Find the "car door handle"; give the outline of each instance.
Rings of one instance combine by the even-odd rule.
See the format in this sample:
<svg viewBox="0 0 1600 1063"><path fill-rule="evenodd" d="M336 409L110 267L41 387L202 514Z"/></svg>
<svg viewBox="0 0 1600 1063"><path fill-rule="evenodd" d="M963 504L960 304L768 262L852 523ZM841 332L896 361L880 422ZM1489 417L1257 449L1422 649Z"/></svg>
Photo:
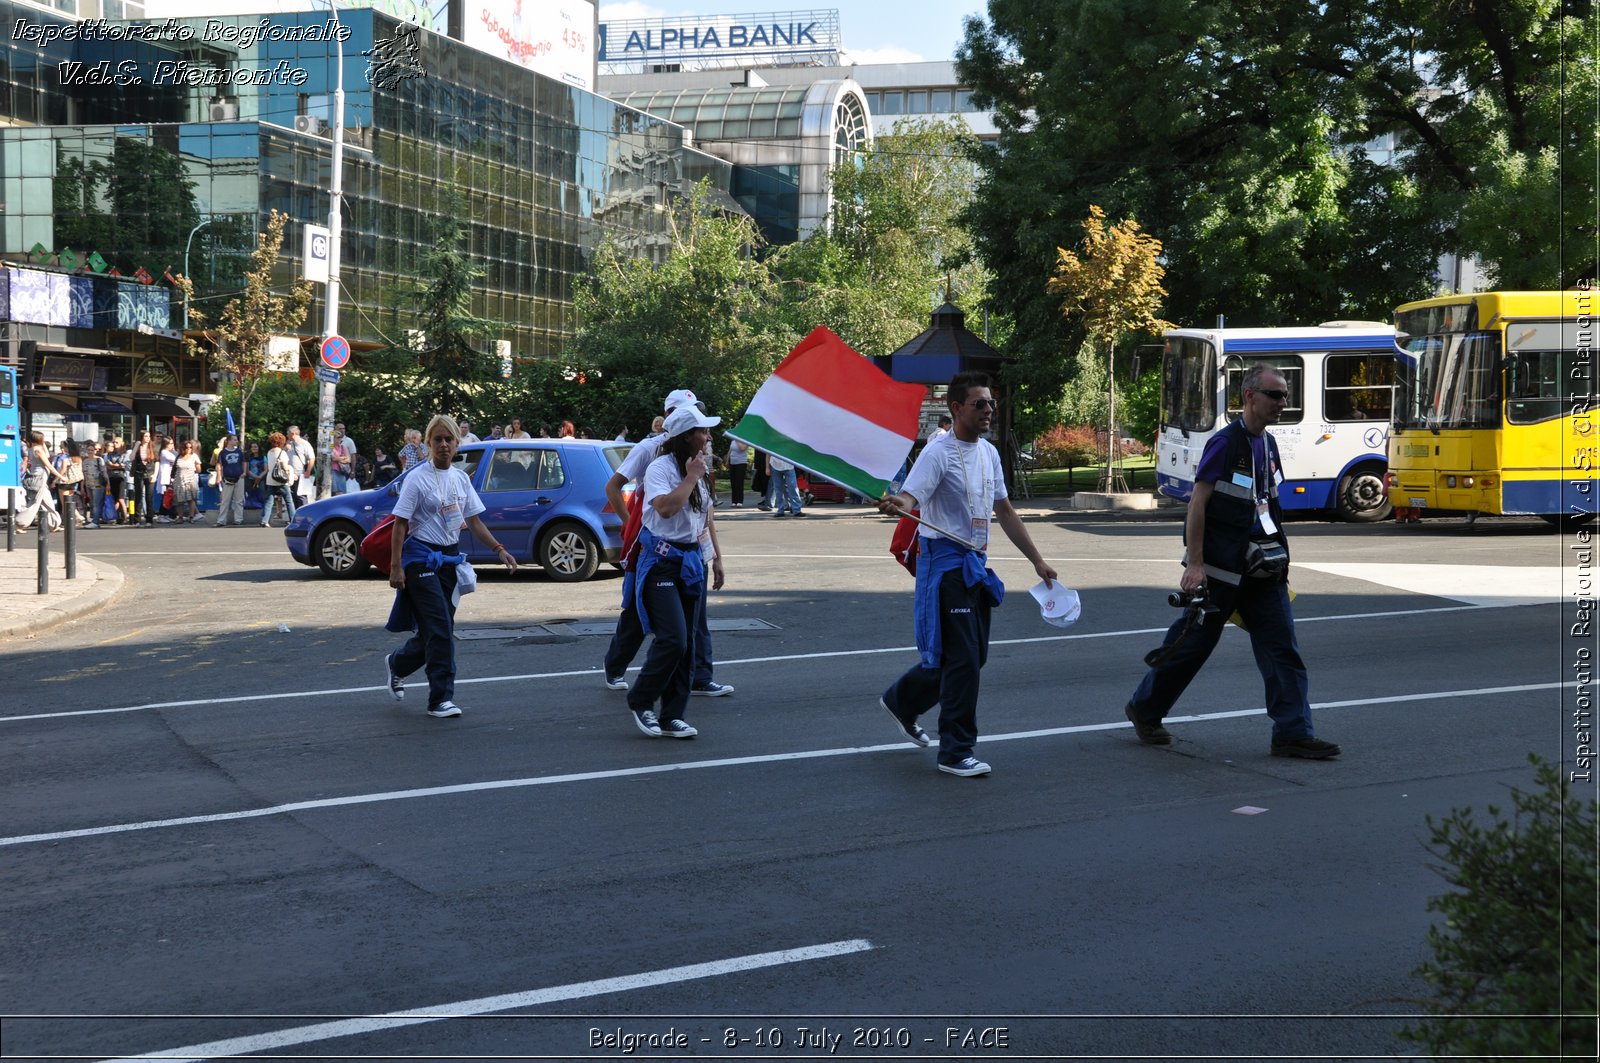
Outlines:
<svg viewBox="0 0 1600 1063"><path fill-rule="evenodd" d="M540 497L534 500L535 505L543 505L552 504L554 500L548 497Z"/></svg>

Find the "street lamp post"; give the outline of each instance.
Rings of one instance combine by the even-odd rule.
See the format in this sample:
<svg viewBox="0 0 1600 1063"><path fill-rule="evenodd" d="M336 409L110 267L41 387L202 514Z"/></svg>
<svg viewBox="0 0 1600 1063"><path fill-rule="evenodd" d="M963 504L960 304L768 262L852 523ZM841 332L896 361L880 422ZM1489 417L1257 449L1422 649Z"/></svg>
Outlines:
<svg viewBox="0 0 1600 1063"><path fill-rule="evenodd" d="M189 291L193 287L189 275L190 252L195 234L202 228L216 221L216 217L209 217L200 222L190 230L186 242L184 255L183 276L186 283L184 295L182 322L183 328L186 332L189 326L190 296Z"/></svg>
<svg viewBox="0 0 1600 1063"><path fill-rule="evenodd" d="M332 146L329 219L328 279L325 290L324 340L338 334L340 287L341 214L344 118L344 31L336 0L328 0L331 15L335 23L336 79L331 119ZM317 481L319 493L325 496L332 493L331 435L335 418L336 384L323 379L319 384L317 447L319 458Z"/></svg>

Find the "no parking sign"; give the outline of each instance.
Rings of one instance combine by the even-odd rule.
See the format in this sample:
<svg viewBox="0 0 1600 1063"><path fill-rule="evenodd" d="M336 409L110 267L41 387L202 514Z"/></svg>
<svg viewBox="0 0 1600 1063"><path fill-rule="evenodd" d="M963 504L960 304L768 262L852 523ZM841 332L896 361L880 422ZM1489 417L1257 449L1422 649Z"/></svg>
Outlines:
<svg viewBox="0 0 1600 1063"><path fill-rule="evenodd" d="M323 340L320 351L323 364L332 369L337 370L343 369L349 363L351 351L349 343L344 337L337 335L332 335Z"/></svg>

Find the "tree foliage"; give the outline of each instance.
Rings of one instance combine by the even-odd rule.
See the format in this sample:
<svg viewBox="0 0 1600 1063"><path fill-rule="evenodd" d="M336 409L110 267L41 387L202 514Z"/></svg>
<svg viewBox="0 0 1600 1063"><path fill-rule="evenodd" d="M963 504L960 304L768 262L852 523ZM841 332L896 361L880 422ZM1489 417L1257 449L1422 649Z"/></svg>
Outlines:
<svg viewBox="0 0 1600 1063"><path fill-rule="evenodd" d="M247 429L248 407L262 378L267 375L267 341L271 336L297 335L311 302L311 283L303 281L292 285L287 295L274 292L272 281L279 261L288 215L273 209L265 230L259 233L242 294L230 299L207 336L213 347L211 362L234 379L240 408L239 429L242 435Z"/></svg>
<svg viewBox="0 0 1600 1063"><path fill-rule="evenodd" d="M1463 808L1436 822L1430 817L1432 852L1444 862L1438 870L1454 889L1428 903L1445 921L1427 932L1433 958L1418 970L1435 992L1427 1018L1403 1033L1436 1058L1595 1058L1597 993L1596 898L1600 885L1596 870L1596 802L1582 802L1556 768L1533 756L1535 788L1512 791L1513 817L1490 805L1487 824Z"/></svg>
<svg viewBox="0 0 1600 1063"><path fill-rule="evenodd" d="M1444 250L1481 253L1501 286L1554 287L1594 273L1595 128L1572 119L1595 104L1595 47L1573 6L1550 0L1341 0L1320 4L1281 0L1239 4L1208 0L990 0L987 18L969 18L957 62L979 105L995 108L1000 142L977 153L984 174L969 215L982 257L995 274L994 302L1016 325L1013 351L1032 363L1062 359L1078 323L1058 317L1038 281L1091 203L1116 216L1134 216L1164 245L1170 316L1189 324L1223 313L1237 324L1284 325L1347 317L1386 319L1398 302L1433 293L1435 264ZM1370 155L1365 146L1381 142L1399 149L1392 156Z"/></svg>
<svg viewBox="0 0 1600 1063"><path fill-rule="evenodd" d="M739 411L797 338L776 319L777 287L765 263L755 254L762 238L749 217L727 215L713 204L704 185L673 205L669 249L661 264L634 257L614 242L603 243L597 253L590 285L577 291L578 330L567 349L566 362L595 387L585 403L591 423L625 424L638 431L660 413L663 396L675 388L690 387L718 414Z"/></svg>
<svg viewBox="0 0 1600 1063"><path fill-rule="evenodd" d="M959 118L949 119L901 119L865 153L834 168L830 176L834 205L827 226L801 242L777 249L771 257L772 269L784 287L783 316L797 335L824 324L865 355L888 354L927 328L931 311L949 284L963 308L976 309L986 296L986 274L973 258L971 237L959 219L971 201L977 175L969 157L978 139Z"/></svg>

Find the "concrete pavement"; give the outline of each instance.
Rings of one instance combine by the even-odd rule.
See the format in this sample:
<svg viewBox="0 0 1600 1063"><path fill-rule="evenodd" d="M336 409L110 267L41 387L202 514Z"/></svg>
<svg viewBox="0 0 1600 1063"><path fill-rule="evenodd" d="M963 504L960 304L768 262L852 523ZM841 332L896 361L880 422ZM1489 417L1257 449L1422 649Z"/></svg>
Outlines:
<svg viewBox="0 0 1600 1063"><path fill-rule="evenodd" d="M122 589L124 578L121 570L103 561L94 561L84 556L85 538L106 532L79 532L76 579L66 579L64 533L52 534L49 545L48 590L45 594L38 593L37 564L37 530L17 531L14 550L6 552L0 544L0 640L31 637L62 622L86 615L111 602Z"/></svg>

